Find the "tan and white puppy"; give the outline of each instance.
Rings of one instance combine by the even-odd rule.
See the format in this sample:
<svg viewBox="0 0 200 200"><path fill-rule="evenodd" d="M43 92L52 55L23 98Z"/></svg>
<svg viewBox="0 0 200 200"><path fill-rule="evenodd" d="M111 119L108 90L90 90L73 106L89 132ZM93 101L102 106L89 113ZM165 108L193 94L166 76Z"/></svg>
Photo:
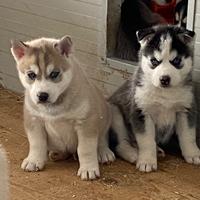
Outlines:
<svg viewBox="0 0 200 200"><path fill-rule="evenodd" d="M8 166L7 161L6 154L3 148L2 149L0 144L0 200L8 200L9 198L9 193L8 176Z"/></svg>
<svg viewBox="0 0 200 200"><path fill-rule="evenodd" d="M25 88L24 119L25 125L25 129L27 133L30 147L28 156L24 160L21 166L25 171L37 171L43 169L47 160L48 152L53 152L50 157L56 160L56 156L63 158L69 154L73 154L77 152L80 164L78 174L83 180L94 179L100 176L98 160L103 163L114 161L115 157L108 145L107 133L110 125L111 115L108 105L100 91L94 85L89 82L80 65L74 56L73 51L73 45L70 37L66 36L59 40L56 39L42 38L27 42L13 41L11 50L16 62L20 80Z"/></svg>

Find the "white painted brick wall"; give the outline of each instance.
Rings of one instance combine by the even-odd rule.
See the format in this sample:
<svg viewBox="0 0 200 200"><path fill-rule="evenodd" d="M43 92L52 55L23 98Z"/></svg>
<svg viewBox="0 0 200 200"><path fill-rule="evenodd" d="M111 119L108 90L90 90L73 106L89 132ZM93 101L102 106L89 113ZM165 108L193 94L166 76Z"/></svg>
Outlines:
<svg viewBox="0 0 200 200"><path fill-rule="evenodd" d="M17 91L21 91L21 87L19 83L15 67L15 63L10 53L10 39L18 39L24 41L39 37L61 37L66 34L71 35L75 44L76 52L77 57L83 65L89 77L96 81L103 81L101 70L103 66L102 63L102 59L105 55L106 31L106 0L100 0L41 0L0 0L0 77L0 81L6 87Z"/></svg>
<svg viewBox="0 0 200 200"><path fill-rule="evenodd" d="M127 72L133 72L134 67L123 63L106 60L106 28L107 24L106 20L107 14L107 0L27 0L0 0L0 82L7 88L17 91L23 91L17 76L17 72L15 68L15 63L10 53L10 39L28 40L33 38L42 37L60 37L66 34L71 35L75 44L76 54L78 58L84 67L87 74L96 84L110 93L126 79L130 74ZM197 0L196 9L195 26L195 30L197 33L197 39L195 45L195 68L200 73L200 0Z"/></svg>

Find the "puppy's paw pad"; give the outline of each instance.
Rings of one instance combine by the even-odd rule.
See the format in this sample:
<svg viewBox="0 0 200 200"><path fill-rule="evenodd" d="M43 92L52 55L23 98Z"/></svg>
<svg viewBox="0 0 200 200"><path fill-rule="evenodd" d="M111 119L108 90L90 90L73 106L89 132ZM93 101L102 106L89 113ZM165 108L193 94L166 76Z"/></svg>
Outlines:
<svg viewBox="0 0 200 200"><path fill-rule="evenodd" d="M21 168L25 171L29 172L38 171L42 170L44 167L45 163L44 161L34 160L27 158L25 158L22 163L21 166Z"/></svg>
<svg viewBox="0 0 200 200"><path fill-rule="evenodd" d="M98 161L101 163L109 163L114 161L115 160L115 156L113 152L108 148L103 148L105 149L100 149L98 155Z"/></svg>
<svg viewBox="0 0 200 200"><path fill-rule="evenodd" d="M89 169L79 168L77 175L80 176L81 180L93 180L99 177L100 177L100 172L98 168L94 169Z"/></svg>

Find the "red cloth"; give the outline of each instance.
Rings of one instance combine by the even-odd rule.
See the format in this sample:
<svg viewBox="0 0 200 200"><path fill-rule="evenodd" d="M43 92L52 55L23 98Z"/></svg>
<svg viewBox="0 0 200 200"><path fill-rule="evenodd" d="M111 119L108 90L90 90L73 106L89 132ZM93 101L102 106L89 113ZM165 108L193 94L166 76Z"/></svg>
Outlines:
<svg viewBox="0 0 200 200"><path fill-rule="evenodd" d="M160 15L165 19L167 23L172 24L174 24L175 8L176 4L176 0L170 0L172 1L164 5L160 5L155 2L156 1L151 1L151 9L154 13L158 13Z"/></svg>

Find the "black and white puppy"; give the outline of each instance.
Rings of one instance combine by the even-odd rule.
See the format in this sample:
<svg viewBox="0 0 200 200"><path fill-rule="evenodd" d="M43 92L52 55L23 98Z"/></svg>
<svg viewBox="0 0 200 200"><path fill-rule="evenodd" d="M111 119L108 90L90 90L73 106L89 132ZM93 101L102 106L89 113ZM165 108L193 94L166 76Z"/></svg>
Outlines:
<svg viewBox="0 0 200 200"><path fill-rule="evenodd" d="M130 162L134 162L137 160L137 167L140 171L149 172L157 169L157 145L167 143L175 131L177 133L182 154L186 161L193 164L200 164L200 151L196 144L196 125L195 102L193 94L192 77L192 43L195 33L177 26L155 26L157 27L148 28L137 32L137 38L141 45L140 58L140 65L132 79L124 83L109 99L113 108L113 122L112 127L117 137L117 142L116 151L119 156ZM132 147L133 140L136 140L137 148Z"/></svg>
<svg viewBox="0 0 200 200"><path fill-rule="evenodd" d="M179 0L176 5L175 10L175 24L179 26L185 27L186 29L187 17L188 1L189 0Z"/></svg>

